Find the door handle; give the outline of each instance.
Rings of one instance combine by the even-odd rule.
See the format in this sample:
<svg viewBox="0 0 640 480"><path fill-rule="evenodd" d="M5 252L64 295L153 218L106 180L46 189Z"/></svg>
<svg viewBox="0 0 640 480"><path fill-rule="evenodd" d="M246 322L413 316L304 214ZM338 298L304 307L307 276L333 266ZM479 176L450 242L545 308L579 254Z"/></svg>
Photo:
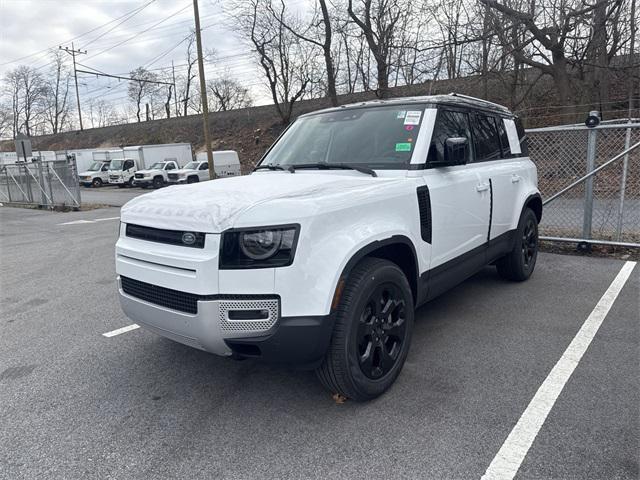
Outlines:
<svg viewBox="0 0 640 480"><path fill-rule="evenodd" d="M482 192L488 190L490 187L491 186L487 183L483 183L485 184L478 184L476 187L477 192Z"/></svg>
<svg viewBox="0 0 640 480"><path fill-rule="evenodd" d="M518 183L521 179L522 178L518 175L515 174L511 176L511 182L514 183Z"/></svg>

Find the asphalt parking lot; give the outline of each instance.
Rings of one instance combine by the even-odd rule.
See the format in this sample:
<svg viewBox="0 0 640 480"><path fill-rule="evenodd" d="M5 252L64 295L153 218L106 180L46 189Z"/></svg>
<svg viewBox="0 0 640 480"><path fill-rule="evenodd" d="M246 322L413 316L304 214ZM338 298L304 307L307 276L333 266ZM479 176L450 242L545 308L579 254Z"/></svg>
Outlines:
<svg viewBox="0 0 640 480"><path fill-rule="evenodd" d="M0 207L0 478L416 478L451 479L482 478L522 422L532 399L536 399L589 318L600 316L602 321L582 357L572 358L571 374L533 436L515 478L630 479L639 478L640 426L640 266L635 267L606 312L596 307L627 263L611 259L541 254L534 277L523 285L504 282L491 267L418 310L412 348L400 378L389 392L374 402L337 404L320 386L311 372L288 370L253 362L221 358L177 344L138 328L109 338L102 335L131 324L121 311L116 294L113 247L116 240L119 208L59 213Z"/></svg>

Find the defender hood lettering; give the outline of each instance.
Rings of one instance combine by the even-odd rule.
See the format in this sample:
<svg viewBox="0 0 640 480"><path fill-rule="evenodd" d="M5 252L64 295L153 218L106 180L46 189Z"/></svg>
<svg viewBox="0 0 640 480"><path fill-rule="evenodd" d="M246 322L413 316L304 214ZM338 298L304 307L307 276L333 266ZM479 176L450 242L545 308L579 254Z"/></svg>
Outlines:
<svg viewBox="0 0 640 480"><path fill-rule="evenodd" d="M195 231L209 233L218 233L233 227L238 217L245 211L275 200L287 200L293 202L316 201L341 203L345 197L358 193L365 194L373 194L380 189L391 184L397 184L400 179L394 178L373 178L359 174L342 174L338 175L315 172L311 174L268 172L191 184L171 186L135 198L125 204L121 211L121 218L123 222L164 229Z"/></svg>

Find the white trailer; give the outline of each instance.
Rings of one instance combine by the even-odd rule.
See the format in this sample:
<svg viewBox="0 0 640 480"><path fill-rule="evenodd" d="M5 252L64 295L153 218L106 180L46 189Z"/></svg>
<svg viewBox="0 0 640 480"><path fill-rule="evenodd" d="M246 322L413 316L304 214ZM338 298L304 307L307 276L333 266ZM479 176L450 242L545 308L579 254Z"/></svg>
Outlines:
<svg viewBox="0 0 640 480"><path fill-rule="evenodd" d="M56 160L56 153L53 151L41 151L33 150L32 155L27 157L27 161L30 162L34 160L39 158L44 161L52 161ZM0 152L0 165L14 164L19 161L23 163L24 159L21 155L19 158L16 152Z"/></svg>
<svg viewBox="0 0 640 480"><path fill-rule="evenodd" d="M237 151L227 150L225 151L213 151L213 156L214 170L216 177L222 177L237 176L241 174L240 163ZM207 152L198 152L196 156L196 161L200 162L207 161Z"/></svg>

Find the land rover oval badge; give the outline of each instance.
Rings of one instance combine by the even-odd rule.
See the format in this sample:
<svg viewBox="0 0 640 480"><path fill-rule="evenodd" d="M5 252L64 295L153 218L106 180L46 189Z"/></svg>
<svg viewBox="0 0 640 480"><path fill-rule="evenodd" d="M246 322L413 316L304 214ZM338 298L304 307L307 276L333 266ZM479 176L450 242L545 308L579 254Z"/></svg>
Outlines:
<svg viewBox="0 0 640 480"><path fill-rule="evenodd" d="M195 243L196 239L196 235L193 233L189 232L185 232L182 236L182 242L186 245L192 245Z"/></svg>

